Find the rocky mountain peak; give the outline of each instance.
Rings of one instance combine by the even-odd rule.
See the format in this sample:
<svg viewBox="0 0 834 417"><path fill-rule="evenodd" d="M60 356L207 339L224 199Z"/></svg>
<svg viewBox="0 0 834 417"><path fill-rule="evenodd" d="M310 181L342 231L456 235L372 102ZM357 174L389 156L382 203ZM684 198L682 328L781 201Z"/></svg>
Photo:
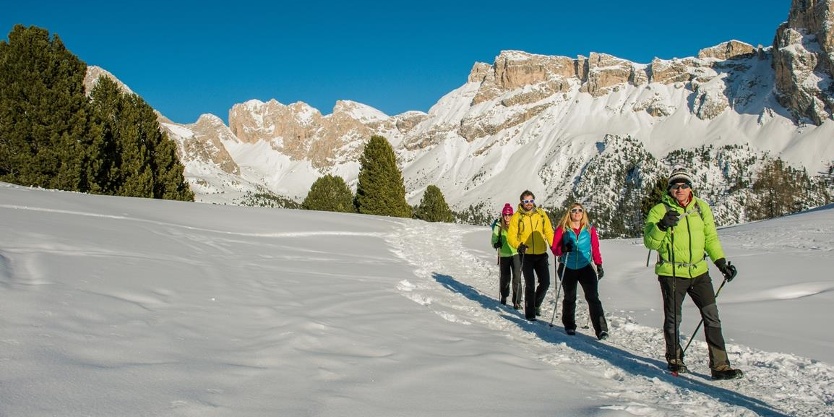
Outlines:
<svg viewBox="0 0 834 417"><path fill-rule="evenodd" d="M118 79L111 73L98 66L88 66L87 69L84 80L84 88L88 96L98 82L99 78L102 76L106 77L114 81L121 91L127 94L134 94L132 90L125 84Z"/></svg>
<svg viewBox="0 0 834 417"><path fill-rule="evenodd" d="M773 47L755 47L735 39L700 50L697 56L638 63L595 51L579 57L549 56L511 50L499 52L492 63L475 62L463 85L446 94L426 113L416 111L390 116L370 106L347 100L338 100L328 115L302 102L286 104L251 100L230 109L228 129L216 117L202 117L193 125L163 124L182 145L187 176L206 178L204 164L230 175L206 188L212 193L244 183L291 199L303 198L314 180L327 172L341 176L350 184L356 184L359 156L372 135L386 136L398 156L410 202L416 203L428 185L437 185L455 210L489 208L495 198L506 199L508 182L518 189L531 188L542 194L543 204L558 205L572 193L591 200L602 183L614 193L598 207L610 205L623 195L622 182L637 191L663 173L664 165L687 155L710 155L697 164L722 175L708 195L720 200L717 209L725 222L743 207L754 168L768 152L785 157L790 162L816 168L826 158L834 158L834 146L824 145L834 125L830 122L817 131L796 122L807 119L821 124L830 118L832 103L829 28L833 26L829 2L794 1L789 21L779 27ZM747 167L742 181L727 173L730 157L738 167ZM802 154L798 141L813 142L819 152L810 156ZM618 219L616 210L610 209L611 221Z"/></svg>
<svg viewBox="0 0 834 417"><path fill-rule="evenodd" d="M746 43L734 40L732 40L712 47L703 49L699 51L698 56L699 59L703 59L712 58L722 60L726 60L738 58L747 58L757 54L757 49Z"/></svg>
<svg viewBox="0 0 834 417"><path fill-rule="evenodd" d="M777 99L784 106L789 109L796 120L807 119L817 125L830 118L834 110L834 63L834 27L834 0L793 0L787 21L777 29L773 47L773 66L776 78Z"/></svg>

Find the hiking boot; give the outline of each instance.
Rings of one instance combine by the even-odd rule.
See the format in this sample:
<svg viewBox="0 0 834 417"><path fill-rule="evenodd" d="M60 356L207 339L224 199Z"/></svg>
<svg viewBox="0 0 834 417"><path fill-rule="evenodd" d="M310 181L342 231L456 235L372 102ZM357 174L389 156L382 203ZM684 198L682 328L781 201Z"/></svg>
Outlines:
<svg viewBox="0 0 834 417"><path fill-rule="evenodd" d="M743 377L743 372L740 370L731 368L726 365L718 369L711 370L711 375L712 379L717 380L739 379Z"/></svg>
<svg viewBox="0 0 834 417"><path fill-rule="evenodd" d="M668 364L668 370L673 373L687 373L689 372L687 367L683 362L682 360L672 359L674 360L669 361Z"/></svg>
<svg viewBox="0 0 834 417"><path fill-rule="evenodd" d="M520 304L516 303L515 304L514 302L513 307L516 310L520 310L521 306Z"/></svg>
<svg viewBox="0 0 834 417"><path fill-rule="evenodd" d="M541 307L536 307L535 314L537 316L541 316Z"/></svg>
<svg viewBox="0 0 834 417"><path fill-rule="evenodd" d="M576 332L575 329L567 328L566 327L565 332L569 335L575 335Z"/></svg>
<svg viewBox="0 0 834 417"><path fill-rule="evenodd" d="M608 332L604 331L603 331L601 332L600 332L598 336L597 336L599 340L605 340L609 338Z"/></svg>
<svg viewBox="0 0 834 417"><path fill-rule="evenodd" d="M527 320L533 322L537 321L536 317L534 316L532 317L526 317Z"/></svg>

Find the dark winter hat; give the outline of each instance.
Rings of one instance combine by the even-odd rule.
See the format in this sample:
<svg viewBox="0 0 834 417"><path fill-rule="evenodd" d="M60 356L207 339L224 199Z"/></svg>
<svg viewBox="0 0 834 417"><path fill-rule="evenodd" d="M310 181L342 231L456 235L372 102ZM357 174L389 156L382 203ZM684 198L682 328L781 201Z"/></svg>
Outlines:
<svg viewBox="0 0 834 417"><path fill-rule="evenodd" d="M514 213L513 208L510 203L506 203L503 208L501 213L503 214L501 215L511 215Z"/></svg>
<svg viewBox="0 0 834 417"><path fill-rule="evenodd" d="M673 184L680 183L685 183L692 187L692 177L686 168L678 167L672 173L669 178L668 182L668 186L672 186Z"/></svg>

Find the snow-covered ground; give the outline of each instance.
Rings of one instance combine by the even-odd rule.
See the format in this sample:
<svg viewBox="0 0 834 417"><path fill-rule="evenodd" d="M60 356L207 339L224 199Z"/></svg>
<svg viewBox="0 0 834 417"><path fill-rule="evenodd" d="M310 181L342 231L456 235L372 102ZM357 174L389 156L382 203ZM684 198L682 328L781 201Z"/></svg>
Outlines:
<svg viewBox="0 0 834 417"><path fill-rule="evenodd" d="M770 221L720 229L728 259L738 266L740 276L723 288L718 301L732 363L746 372L744 380L710 381L705 346L699 334L686 353L692 374L674 377L664 371L659 289L639 239L601 242L606 274L600 287L612 338L597 342L589 328L567 337L558 319L551 328L553 293L548 296L542 320L530 324L518 312L497 304L497 270L487 228L358 215L224 206L55 192L0 183L0 416L632 416L834 416L834 333L827 324L834 311L834 256L834 210L826 208ZM688 339L699 320L687 299L681 338ZM586 304L581 303L578 324L586 323Z"/></svg>

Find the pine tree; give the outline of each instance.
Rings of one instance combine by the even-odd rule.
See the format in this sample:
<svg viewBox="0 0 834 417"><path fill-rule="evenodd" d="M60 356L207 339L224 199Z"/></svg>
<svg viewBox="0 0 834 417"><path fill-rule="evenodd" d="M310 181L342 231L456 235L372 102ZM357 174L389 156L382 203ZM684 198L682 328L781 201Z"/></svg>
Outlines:
<svg viewBox="0 0 834 417"><path fill-rule="evenodd" d="M430 222L445 222L449 223L454 222L454 216L447 203L440 189L433 185L429 185L426 190L420 203L414 212L414 217L423 220Z"/></svg>
<svg viewBox="0 0 834 417"><path fill-rule="evenodd" d="M16 25L8 35L9 42L0 41L0 180L25 185L57 189L86 191L83 162L85 146L89 143L87 105L83 82L86 72L86 65L67 50L57 35L50 38L48 31L32 26Z"/></svg>
<svg viewBox="0 0 834 417"><path fill-rule="evenodd" d="M100 77L91 94L93 120L100 135L95 138L88 152L91 163L88 168L89 176L95 179L94 192L113 195L193 201L193 195L183 177L184 168L177 158L175 144L161 131L155 112L138 95L123 93L115 82L106 77Z"/></svg>
<svg viewBox="0 0 834 417"><path fill-rule="evenodd" d="M641 201L640 208L643 220L647 217L651 208L660 203L663 197L667 192L667 180L662 177L658 177L655 181L651 188L645 190L643 199Z"/></svg>
<svg viewBox="0 0 834 417"><path fill-rule="evenodd" d="M115 82L105 77L101 77L91 92L91 119L94 133L91 145L87 151L87 177L90 184L90 191L97 194L118 195L123 183L121 165L121 145L117 139L116 114L120 112L123 104L121 94Z"/></svg>
<svg viewBox="0 0 834 417"><path fill-rule="evenodd" d="M758 178L753 183L751 189L758 198L758 204L754 204L747 210L750 220L758 220L777 217L797 212L814 205L808 198L808 190L815 188L804 169L796 169L784 163L781 159L768 160L758 174Z"/></svg>
<svg viewBox="0 0 834 417"><path fill-rule="evenodd" d="M405 189L401 172L396 163L396 158L391 146L383 136L372 136L365 149L360 159L360 167L355 204L359 213L398 217L411 217L411 209L405 198Z"/></svg>
<svg viewBox="0 0 834 417"><path fill-rule="evenodd" d="M353 202L353 195L343 178L328 174L316 180L312 185L308 194L302 203L301 207L306 210L311 210L354 213L356 212Z"/></svg>

